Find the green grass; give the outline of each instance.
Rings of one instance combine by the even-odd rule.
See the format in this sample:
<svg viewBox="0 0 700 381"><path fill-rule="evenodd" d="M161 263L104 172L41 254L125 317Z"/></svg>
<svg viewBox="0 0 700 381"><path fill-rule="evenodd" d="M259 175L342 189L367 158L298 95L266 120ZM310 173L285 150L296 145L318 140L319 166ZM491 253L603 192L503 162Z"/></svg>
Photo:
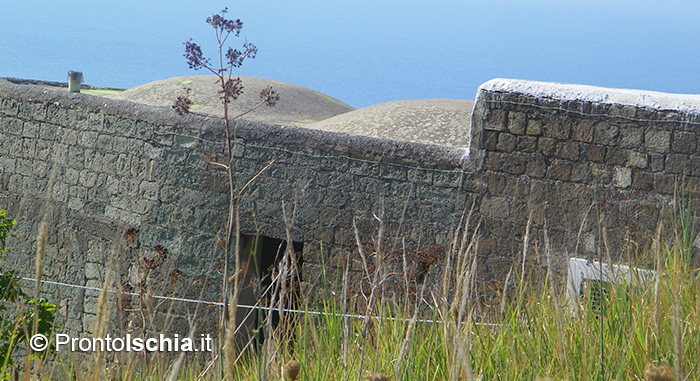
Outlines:
<svg viewBox="0 0 700 381"><path fill-rule="evenodd" d="M381 372L396 380L431 380L470 379L465 366L458 366L460 350L467 350L461 343L468 342L468 358L474 379L495 380L567 379L572 380L607 379L643 379L646 364L668 364L689 380L700 377L697 367L700 356L700 319L698 315L698 279L694 272L678 267L672 258L676 252L672 249L666 252L670 260L662 272L656 297L654 281L640 287L619 286L609 291L600 314L589 304L585 304L576 317L572 316L569 307L561 296L552 297L550 280L523 285L524 293L520 303L515 297L506 302L504 311L485 317L468 320L461 325L449 318L443 323L416 322L414 331L409 335L409 321L373 319L367 334L363 334L364 319L349 319L349 331L345 335L341 306L330 304L324 310L327 316L304 315L294 333L295 340L294 349L282 347L267 374L279 377L280 366L289 359L296 358L301 362L303 380L336 379L362 380L367 374ZM235 380L261 379L263 366L258 355L250 355L242 362ZM412 319L396 309L384 304L381 318ZM400 354L404 340L409 340L406 356ZM603 323L602 342L600 331L601 318Z"/></svg>
<svg viewBox="0 0 700 381"><path fill-rule="evenodd" d="M245 351L235 366L232 380L280 379L281 366L293 357L301 363L301 380L335 379L362 380L370 373L384 373L394 380L505 379L562 379L577 380L600 379L643 379L646 364L667 364L682 376L696 379L700 376L697 367L700 356L700 299L697 271L689 268L679 248L672 247L661 252L663 268L659 269L659 279L636 287L621 285L608 290L601 313L589 303L581 303L582 308L574 318L562 292L548 276L538 282L533 278L507 292L503 308L486 309L470 302L463 312L472 317L455 322L455 303L436 306L436 312L424 314L426 318L441 322L414 321L414 308L380 301L375 304L368 325L363 318L345 318L342 304L329 300L322 309L323 315L299 314L294 328L287 331L277 330L258 351ZM155 356L150 365L144 366L137 354L129 359L123 353L118 368L111 362L99 377L117 379L163 379L170 373L172 362ZM89 370L82 371L85 359L59 357L55 360L63 365L51 368L51 377L82 379L92 378ZM203 364L188 363L179 372L179 379L196 379L204 368ZM209 380L223 380L221 368L216 364L202 378Z"/></svg>
<svg viewBox="0 0 700 381"><path fill-rule="evenodd" d="M322 313L296 314L296 324L270 332L264 344L255 350L235 351L236 363L227 378L221 361L213 361L209 369L205 358L187 355L183 367L174 367L175 361L155 353L146 365L139 354L121 354L116 357L106 356L106 366L96 367L92 356L56 357L54 362L62 365L43 368L47 378L76 379L164 379L172 372L187 380L273 380L282 379L282 365L294 358L301 364L300 380L362 380L381 373L393 380L532 380L650 379L655 369L674 377L653 379L700 379L700 277L697 269L691 266L692 248L688 243L695 234L688 215L681 215L682 231L666 246L656 237L653 251L641 257L645 263L656 263L656 276L643 284L609 286L597 308L591 302L592 294L575 301L565 299L565 280L550 273L538 274L536 269L526 269L525 277L515 273L509 286L490 299L476 298L487 287L474 281L475 265L473 241L454 245L462 248L451 264L447 262L443 290L421 291L422 301L416 304L416 295L405 295L401 304L382 297L381 272L366 274L370 288L364 297L346 298L347 275L334 281L343 292L334 296L329 289L321 300L311 301L303 309ZM578 305L576 315L572 314L572 302ZM371 318L343 316L350 313ZM369 303L371 309L355 307L360 306Z"/></svg>
<svg viewBox="0 0 700 381"><path fill-rule="evenodd" d="M88 94L96 96L103 96L115 94L124 91L124 89L111 88L105 87L98 87L92 86L88 89L81 89L80 93Z"/></svg>

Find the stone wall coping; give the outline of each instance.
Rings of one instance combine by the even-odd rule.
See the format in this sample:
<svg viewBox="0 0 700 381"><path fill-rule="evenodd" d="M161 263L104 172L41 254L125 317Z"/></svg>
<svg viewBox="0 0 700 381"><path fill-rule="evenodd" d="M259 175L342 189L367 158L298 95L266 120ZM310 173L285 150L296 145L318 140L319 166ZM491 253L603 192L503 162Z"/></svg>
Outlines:
<svg viewBox="0 0 700 381"><path fill-rule="evenodd" d="M290 126L277 125L243 120L238 120L237 125L237 137L244 140L258 140L274 146L293 147L302 147L324 151L334 154L348 155L377 161L451 169L467 169L468 149L447 147L424 143L400 141L328 131L323 131ZM223 131L224 122L218 119L191 115L181 116L170 110L148 106L124 100L117 100L85 94L74 93L33 85L19 85L0 77L0 98L15 99L46 104L57 103L66 106L84 109L90 112L96 112L149 122L165 129L169 126L180 132L190 129L196 131L192 126L210 131Z"/></svg>
<svg viewBox="0 0 700 381"><path fill-rule="evenodd" d="M545 98L564 101L577 101L595 103L627 105L642 108L658 110L667 110L690 114L700 114L700 94L676 94L642 90L608 88L595 86L511 79L497 78L486 82L479 87L477 93L477 99L482 91L513 93L540 98Z"/></svg>

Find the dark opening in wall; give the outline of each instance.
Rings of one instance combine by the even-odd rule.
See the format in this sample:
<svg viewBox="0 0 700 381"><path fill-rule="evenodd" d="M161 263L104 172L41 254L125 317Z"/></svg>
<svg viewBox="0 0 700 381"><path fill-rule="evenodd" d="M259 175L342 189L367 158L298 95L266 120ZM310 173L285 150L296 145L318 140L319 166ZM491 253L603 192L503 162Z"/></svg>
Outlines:
<svg viewBox="0 0 700 381"><path fill-rule="evenodd" d="M267 326L268 308L272 308L270 325L270 329L282 328L291 332L297 314L284 312L279 310L295 310L300 308L300 285L302 280L303 242L292 242L291 252L287 248L287 241L265 236L253 236L243 235L241 241L241 260L244 270L241 293L239 300L240 304L255 305L263 308L257 308L249 315L250 310L240 311L243 324L247 326L249 332L256 335L259 343L264 342Z"/></svg>

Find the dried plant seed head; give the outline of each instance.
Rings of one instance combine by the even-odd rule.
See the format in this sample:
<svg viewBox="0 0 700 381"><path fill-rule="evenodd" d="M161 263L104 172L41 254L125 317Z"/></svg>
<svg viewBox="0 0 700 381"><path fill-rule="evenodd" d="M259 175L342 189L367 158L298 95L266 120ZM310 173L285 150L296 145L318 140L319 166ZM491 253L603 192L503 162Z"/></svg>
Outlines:
<svg viewBox="0 0 700 381"><path fill-rule="evenodd" d="M209 163L209 164L218 162L219 157L218 153L217 153L213 151L202 151L201 153L200 151L200 156L205 163Z"/></svg>
<svg viewBox="0 0 700 381"><path fill-rule="evenodd" d="M144 258L143 260L144 262L144 266L146 270L152 270L156 268L156 263L155 259Z"/></svg>
<svg viewBox="0 0 700 381"><path fill-rule="evenodd" d="M172 283L176 283L182 274L181 269L180 271L179 267L171 271L169 275L169 281Z"/></svg>
<svg viewBox="0 0 700 381"><path fill-rule="evenodd" d="M153 248L156 253L156 257L164 259L167 258L168 254L169 253L167 249L160 245L157 245Z"/></svg>
<svg viewBox="0 0 700 381"><path fill-rule="evenodd" d="M226 19L225 15L228 11L226 6L219 14L215 14L205 20L209 24L215 29L221 31L225 31L229 33L233 33L238 36L243 25L240 19L232 20Z"/></svg>
<svg viewBox="0 0 700 381"><path fill-rule="evenodd" d="M255 45L249 42L245 42L243 45L244 51L244 57L253 59L257 56L258 49Z"/></svg>
<svg viewBox="0 0 700 381"><path fill-rule="evenodd" d="M240 78L233 79L229 78L222 86L222 88L218 93L222 94L220 98L223 103L229 103L233 100L236 100L243 92L244 87Z"/></svg>
<svg viewBox="0 0 700 381"><path fill-rule="evenodd" d="M277 105L275 104L279 101L279 97L278 93L268 86L261 91L260 96L261 99L266 105L271 107Z"/></svg>
<svg viewBox="0 0 700 381"><path fill-rule="evenodd" d="M186 41L182 43L185 45L185 52L183 56L187 59L188 65L190 69L198 70L205 67L209 65L209 59L204 57L201 48L198 44L194 43L191 38Z"/></svg>
<svg viewBox="0 0 700 381"><path fill-rule="evenodd" d="M126 293L130 293L133 292L133 287L130 283L126 282L123 282L121 286L122 292Z"/></svg>
<svg viewBox="0 0 700 381"><path fill-rule="evenodd" d="M121 290L122 294L120 295L119 302L118 306L120 310L127 310L131 309L130 296L124 294L129 294L133 292L134 288L127 282L123 282L121 285Z"/></svg>
<svg viewBox="0 0 700 381"><path fill-rule="evenodd" d="M140 230L136 228L130 228L125 231L124 236L125 241L131 246L135 246L136 242L138 241L138 237Z"/></svg>
<svg viewBox="0 0 700 381"><path fill-rule="evenodd" d="M284 372L284 378L287 380L297 380L300 372L300 364L298 360L294 359L288 362L283 366Z"/></svg>
<svg viewBox="0 0 700 381"><path fill-rule="evenodd" d="M175 102L171 107L177 114L182 116L183 115L188 114L190 111L190 106L194 103L186 96L178 96Z"/></svg>

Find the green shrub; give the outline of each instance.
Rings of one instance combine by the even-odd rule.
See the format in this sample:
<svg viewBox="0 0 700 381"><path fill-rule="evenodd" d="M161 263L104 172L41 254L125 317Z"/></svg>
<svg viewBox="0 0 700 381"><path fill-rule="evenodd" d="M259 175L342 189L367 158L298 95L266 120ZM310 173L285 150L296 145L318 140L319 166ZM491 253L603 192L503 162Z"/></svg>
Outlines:
<svg viewBox="0 0 700 381"><path fill-rule="evenodd" d="M13 270L3 271L0 266L0 378L5 379L11 376L9 371L14 365L12 355L18 344L26 344L34 333L32 328L35 320L35 312L38 316L38 324L37 333L49 337L58 326L55 322L55 313L57 306L43 298L31 299L22 289L19 283L21 279ZM2 260L2 256L6 250L6 241L11 235L11 230L16 224L15 220L7 217L7 210L0 210L0 265ZM8 306L15 306L9 310ZM46 352L52 351L50 347Z"/></svg>

